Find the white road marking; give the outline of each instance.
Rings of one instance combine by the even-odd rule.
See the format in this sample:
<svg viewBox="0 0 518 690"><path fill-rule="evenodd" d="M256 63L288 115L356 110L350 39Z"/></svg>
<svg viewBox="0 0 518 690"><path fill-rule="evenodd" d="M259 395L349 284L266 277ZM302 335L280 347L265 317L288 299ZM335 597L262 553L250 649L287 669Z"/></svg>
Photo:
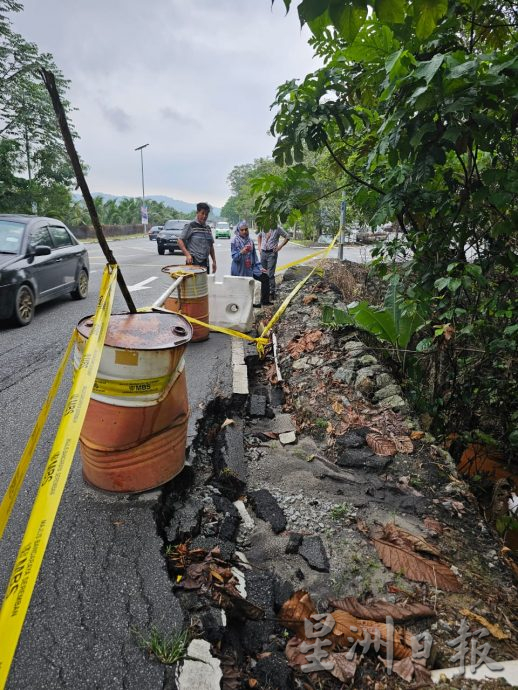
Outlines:
<svg viewBox="0 0 518 690"><path fill-rule="evenodd" d="M136 284L129 286L128 287L129 292L133 292L146 289L149 289L148 283L152 282L157 279L157 276L153 276L151 277L146 279Z"/></svg>

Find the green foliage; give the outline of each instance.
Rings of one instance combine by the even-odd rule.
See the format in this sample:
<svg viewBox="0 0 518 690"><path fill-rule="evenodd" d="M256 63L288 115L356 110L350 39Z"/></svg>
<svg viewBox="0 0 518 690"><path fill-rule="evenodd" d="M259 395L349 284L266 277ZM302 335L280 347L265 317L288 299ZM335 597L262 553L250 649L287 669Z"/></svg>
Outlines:
<svg viewBox="0 0 518 690"><path fill-rule="evenodd" d="M133 225L141 223L141 212L142 198L104 199L100 196L95 198L95 205L101 223L107 225ZM153 200L146 200L146 204L148 209L148 225L163 225L168 219L189 218L175 209L164 204ZM79 205L84 208L84 204L80 200ZM87 216L86 224L90 223L89 217Z"/></svg>
<svg viewBox="0 0 518 690"><path fill-rule="evenodd" d="M327 306L323 307L323 323L328 326L335 327L349 325L359 328L394 347L399 362L404 366L406 355L405 351L415 333L425 322L425 318L414 306L406 303L398 292L398 277L392 279L383 308L376 308L369 305L367 301L363 301L345 311Z"/></svg>
<svg viewBox="0 0 518 690"><path fill-rule="evenodd" d="M66 98L68 83L56 66L51 55L40 53L37 47L12 30L7 13L21 11L21 5L11 0L0 0L0 134L2 139L0 154L0 180L2 188L0 195L0 212L50 213L63 217L65 211L70 208L71 200L69 192L73 176L50 99L37 71L39 67L44 67L55 74L57 85L66 111L70 112L70 105Z"/></svg>
<svg viewBox="0 0 518 690"><path fill-rule="evenodd" d="M153 625L148 633L143 633L136 629L132 630L140 647L152 655L159 661L164 664L169 665L175 664L185 658L188 646L191 639L190 630L186 629L177 633L165 634L162 633Z"/></svg>
<svg viewBox="0 0 518 690"><path fill-rule="evenodd" d="M351 506L345 502L341 504L337 504L333 506L330 510L330 517L334 520L338 521L343 519L347 517L352 511Z"/></svg>
<svg viewBox="0 0 518 690"><path fill-rule="evenodd" d="M518 224L518 89L518 16L508 1L500 0L380 0L370 3L360 0L286 0L287 9L296 4L301 18L314 33L311 42L324 65L300 82L290 81L278 88L272 132L277 138L273 157L278 163L309 168L305 151L327 152L341 172L340 181L346 179L348 203L373 226L397 219L401 231L397 238L376 251L374 265L381 275L400 274L399 300L411 331L415 329L411 321L417 313L426 315L417 349L424 355L415 359L422 371L417 373L430 409L439 410L437 422L463 429L492 430L506 444L517 424L513 417L518 391L515 281L518 270L516 231ZM381 311L359 304L355 316L364 326L398 347L408 338L389 316L387 304ZM363 18L358 12L355 26L336 8L371 9ZM393 263L404 255L407 261L396 269Z"/></svg>

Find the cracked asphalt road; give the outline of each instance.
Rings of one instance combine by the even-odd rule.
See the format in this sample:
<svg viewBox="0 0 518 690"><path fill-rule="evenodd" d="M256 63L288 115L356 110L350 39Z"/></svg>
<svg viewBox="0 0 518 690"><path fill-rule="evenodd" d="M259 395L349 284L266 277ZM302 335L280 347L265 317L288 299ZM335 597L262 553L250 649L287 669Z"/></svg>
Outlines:
<svg viewBox="0 0 518 690"><path fill-rule="evenodd" d="M181 624L181 611L173 594L160 551L161 542L156 533L153 511L158 492L132 496L106 494L86 486L82 479L80 458L77 452L36 585L7 685L8 690L104 690L116 688L127 690L161 689L164 683L164 667L148 659L136 644L132 628L145 632L153 625L169 633ZM74 326L84 316L94 312L101 272L92 275L89 298L83 302L74 302L66 298L40 307L33 323L28 328L16 329L0 324L0 405L2 420L0 427L0 494L4 493L25 445ZM186 358L191 419L189 425L189 440L194 437L197 419L203 414L203 404L216 395L228 395L231 389L230 340L215 333L207 342L190 345ZM0 590L3 596L67 394L69 385L64 385L58 395L0 546ZM128 283L136 283L149 275L150 254L142 255L146 265L124 265L123 243L118 243L116 254ZM168 277L155 271L159 277L149 290L133 293L137 307L149 304L171 283ZM121 295L117 293L113 312L125 310ZM167 257L156 256L157 270ZM64 378L69 383L70 368Z"/></svg>

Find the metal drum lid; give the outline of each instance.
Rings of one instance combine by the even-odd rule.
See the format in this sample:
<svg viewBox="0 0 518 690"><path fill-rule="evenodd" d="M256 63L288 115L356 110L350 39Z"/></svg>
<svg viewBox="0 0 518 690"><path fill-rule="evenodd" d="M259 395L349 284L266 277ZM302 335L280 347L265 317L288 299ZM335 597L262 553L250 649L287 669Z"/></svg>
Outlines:
<svg viewBox="0 0 518 690"><path fill-rule="evenodd" d="M180 315L155 312L143 312L132 314L111 314L104 345L123 349L142 350L159 350L172 348L187 344L192 339L192 327L188 321ZM88 338L93 325L93 316L87 316L77 324L77 330L83 337Z"/></svg>

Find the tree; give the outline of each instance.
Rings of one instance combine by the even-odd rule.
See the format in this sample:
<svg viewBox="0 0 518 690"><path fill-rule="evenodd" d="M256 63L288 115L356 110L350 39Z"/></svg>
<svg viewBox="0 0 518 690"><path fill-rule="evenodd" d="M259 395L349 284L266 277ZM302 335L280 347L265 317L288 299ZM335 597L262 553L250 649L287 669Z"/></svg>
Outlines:
<svg viewBox="0 0 518 690"><path fill-rule="evenodd" d="M371 225L398 219L403 236L379 251L379 270L388 272L392 256L405 250L411 258L405 269L400 296L407 310L425 309L428 317L420 347L441 360L435 371L433 399L425 402L437 410L447 408L459 424L466 428L496 426L501 437L510 437L518 420L512 410L518 387L515 363L517 345L516 310L512 283L517 270L518 185L517 140L518 112L518 14L511 0L301 0L284 0L287 9L296 3L301 21L313 31L312 44L325 65L300 82L290 81L278 88L272 133L277 137L274 160L305 175L306 151L327 151L347 182L348 196ZM265 192L260 202L265 206L281 202L282 187Z"/></svg>
<svg viewBox="0 0 518 690"><path fill-rule="evenodd" d="M21 11L21 5L13 0L0 0L0 136L14 144L10 148L10 160L12 169L28 178L28 185L21 181L17 185L21 193L15 198L11 197L11 207L3 210L14 210L44 213L55 208L61 215L71 204L71 197L66 194L74 178L61 137L52 106L45 88L36 70L41 66L54 72L65 108L69 111L70 105L65 96L68 84L49 54L40 54L36 45L28 42L21 36L13 31L6 13Z"/></svg>

